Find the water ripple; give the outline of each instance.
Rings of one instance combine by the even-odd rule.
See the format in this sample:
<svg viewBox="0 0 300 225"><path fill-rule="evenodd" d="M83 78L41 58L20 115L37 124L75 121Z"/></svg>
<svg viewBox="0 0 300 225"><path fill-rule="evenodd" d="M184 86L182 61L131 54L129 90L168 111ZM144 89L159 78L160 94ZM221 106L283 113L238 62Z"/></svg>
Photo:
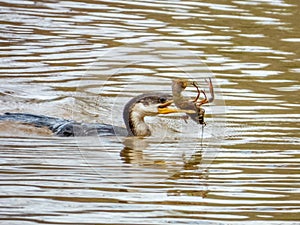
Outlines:
<svg viewBox="0 0 300 225"><path fill-rule="evenodd" d="M281 0L219 1L153 1L137 0L130 2L122 0L113 1L12 1L2 0L0 8L0 80L0 111L28 112L77 119L81 121L113 122L123 126L121 114L123 104L131 97L145 91L170 91L170 80L188 75L194 77L206 77L214 72L217 77L214 81L216 96L215 105L207 106L207 125L204 129L203 140L199 138L199 126L189 123L183 127L169 118L148 121L159 131L165 128L171 135L162 140L162 131L148 139L139 140L134 148L129 148L123 139L113 138L94 139L59 138L35 132L20 125L0 124L1 222L15 224L79 224L83 222L87 224L251 224L255 221L264 224L298 225L300 208L299 189L299 100L295 94L299 89L299 62L298 55L299 31L297 10L299 4ZM117 103L113 115L108 114L110 102ZM186 95L193 96L192 89L188 89ZM223 96L226 101L226 115L223 106ZM205 82L199 85L205 88Z"/></svg>

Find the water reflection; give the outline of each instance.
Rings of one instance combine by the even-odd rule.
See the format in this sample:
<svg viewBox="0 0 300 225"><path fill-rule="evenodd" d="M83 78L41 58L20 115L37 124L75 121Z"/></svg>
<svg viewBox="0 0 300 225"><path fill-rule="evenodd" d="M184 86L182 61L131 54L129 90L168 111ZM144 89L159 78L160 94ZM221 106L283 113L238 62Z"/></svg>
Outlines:
<svg viewBox="0 0 300 225"><path fill-rule="evenodd" d="M0 5L1 14L0 19L0 96L1 112L27 112L92 122L108 122L122 125L121 113L123 104L130 98L142 92L155 90L171 92L171 80L190 76L200 80L209 76L202 66L207 64L216 77L216 94L223 92L223 97L206 109L208 115L202 146L199 140L200 130L191 123L167 117L149 119L156 131L168 127L162 135L158 132L150 139L94 138L58 138L26 130L20 132L19 127L1 126L0 144L1 148L1 222L14 224L79 223L101 224L109 222L115 224L208 224L221 223L252 224L257 221L262 224L296 224L299 220L299 173L298 169L299 149L299 100L295 94L299 87L299 2L290 0L210 1L110 1L59 1L2 1ZM222 114L223 107L225 98L227 115ZM187 96L193 96L192 90L188 90ZM161 43L168 43L168 49L163 47ZM198 55L202 60L199 66Z"/></svg>
<svg viewBox="0 0 300 225"><path fill-rule="evenodd" d="M182 169L191 170L198 170L204 172L217 155L218 151L216 147L209 147L209 142L199 143L197 138L192 142L188 141L182 142L179 140L167 138L160 140L154 137L149 138L133 137L124 138L121 143L115 138L105 138L101 137L101 139L92 138L84 139L77 139L78 143L78 147L81 155L86 164L96 173L104 179L122 186L148 184L154 184L163 182L169 179L173 179L181 173Z"/></svg>

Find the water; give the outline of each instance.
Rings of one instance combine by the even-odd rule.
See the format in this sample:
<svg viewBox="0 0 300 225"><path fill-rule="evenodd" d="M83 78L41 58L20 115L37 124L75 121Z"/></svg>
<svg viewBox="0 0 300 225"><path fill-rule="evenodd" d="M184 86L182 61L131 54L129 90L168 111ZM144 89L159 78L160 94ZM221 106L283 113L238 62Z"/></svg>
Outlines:
<svg viewBox="0 0 300 225"><path fill-rule="evenodd" d="M206 85L202 77L213 76L217 100L210 106L206 106L207 116L202 140L201 128L194 124L169 116L147 119L155 131L151 138L93 137L57 138L42 129L37 130L23 125L1 124L0 133L1 196L0 215L0 224L241 224L300 224L299 148L299 70L299 2L294 0L208 1L140 1L1 1L0 6L0 75L0 112L27 112L74 119L80 121L107 122L122 126L121 111L127 100L136 95L148 91L171 91L170 81L175 78L190 77ZM193 98L193 88L189 88L186 94Z"/></svg>

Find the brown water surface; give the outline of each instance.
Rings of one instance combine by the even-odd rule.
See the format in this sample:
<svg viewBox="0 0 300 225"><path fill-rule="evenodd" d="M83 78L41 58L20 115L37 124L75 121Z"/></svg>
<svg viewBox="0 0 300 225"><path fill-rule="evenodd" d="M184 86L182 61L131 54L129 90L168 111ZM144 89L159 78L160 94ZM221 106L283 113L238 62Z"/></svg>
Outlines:
<svg viewBox="0 0 300 225"><path fill-rule="evenodd" d="M191 121L187 123L171 115L146 119L153 125L153 136L145 139L117 137L85 137L61 138L50 135L47 131L21 125L1 123L0 132L0 165L1 173L0 224L265 224L300 224L300 134L299 94L300 52L299 4L298 0L166 1L157 0L111 1L31 1L5 0L0 2L0 112L26 112L86 121L111 123L122 126L122 109L127 100L134 96L149 91L164 91L171 94L171 79L192 77L205 87L204 77L212 76L215 85L216 101L205 108L208 114L202 139L201 127ZM192 97L195 89L189 88L186 93Z"/></svg>

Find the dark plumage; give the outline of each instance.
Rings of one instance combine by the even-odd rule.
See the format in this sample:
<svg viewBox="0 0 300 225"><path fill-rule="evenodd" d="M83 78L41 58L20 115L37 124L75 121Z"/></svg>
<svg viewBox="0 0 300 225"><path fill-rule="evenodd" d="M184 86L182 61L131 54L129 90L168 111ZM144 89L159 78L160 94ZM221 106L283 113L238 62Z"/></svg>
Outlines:
<svg viewBox="0 0 300 225"><path fill-rule="evenodd" d="M167 107L172 104L171 96L169 95L157 93L152 94L142 94L130 100L125 106L123 112L123 117L126 128L114 126L109 124L97 123L81 123L71 120L57 118L53 117L23 113L6 113L0 116L0 121L12 121L35 126L36 127L46 127L54 133L55 135L64 137L73 136L92 136L96 135L101 136L115 135L130 136L147 136L151 135L150 129L144 120L144 116L154 116L160 114L183 112L183 110Z"/></svg>

